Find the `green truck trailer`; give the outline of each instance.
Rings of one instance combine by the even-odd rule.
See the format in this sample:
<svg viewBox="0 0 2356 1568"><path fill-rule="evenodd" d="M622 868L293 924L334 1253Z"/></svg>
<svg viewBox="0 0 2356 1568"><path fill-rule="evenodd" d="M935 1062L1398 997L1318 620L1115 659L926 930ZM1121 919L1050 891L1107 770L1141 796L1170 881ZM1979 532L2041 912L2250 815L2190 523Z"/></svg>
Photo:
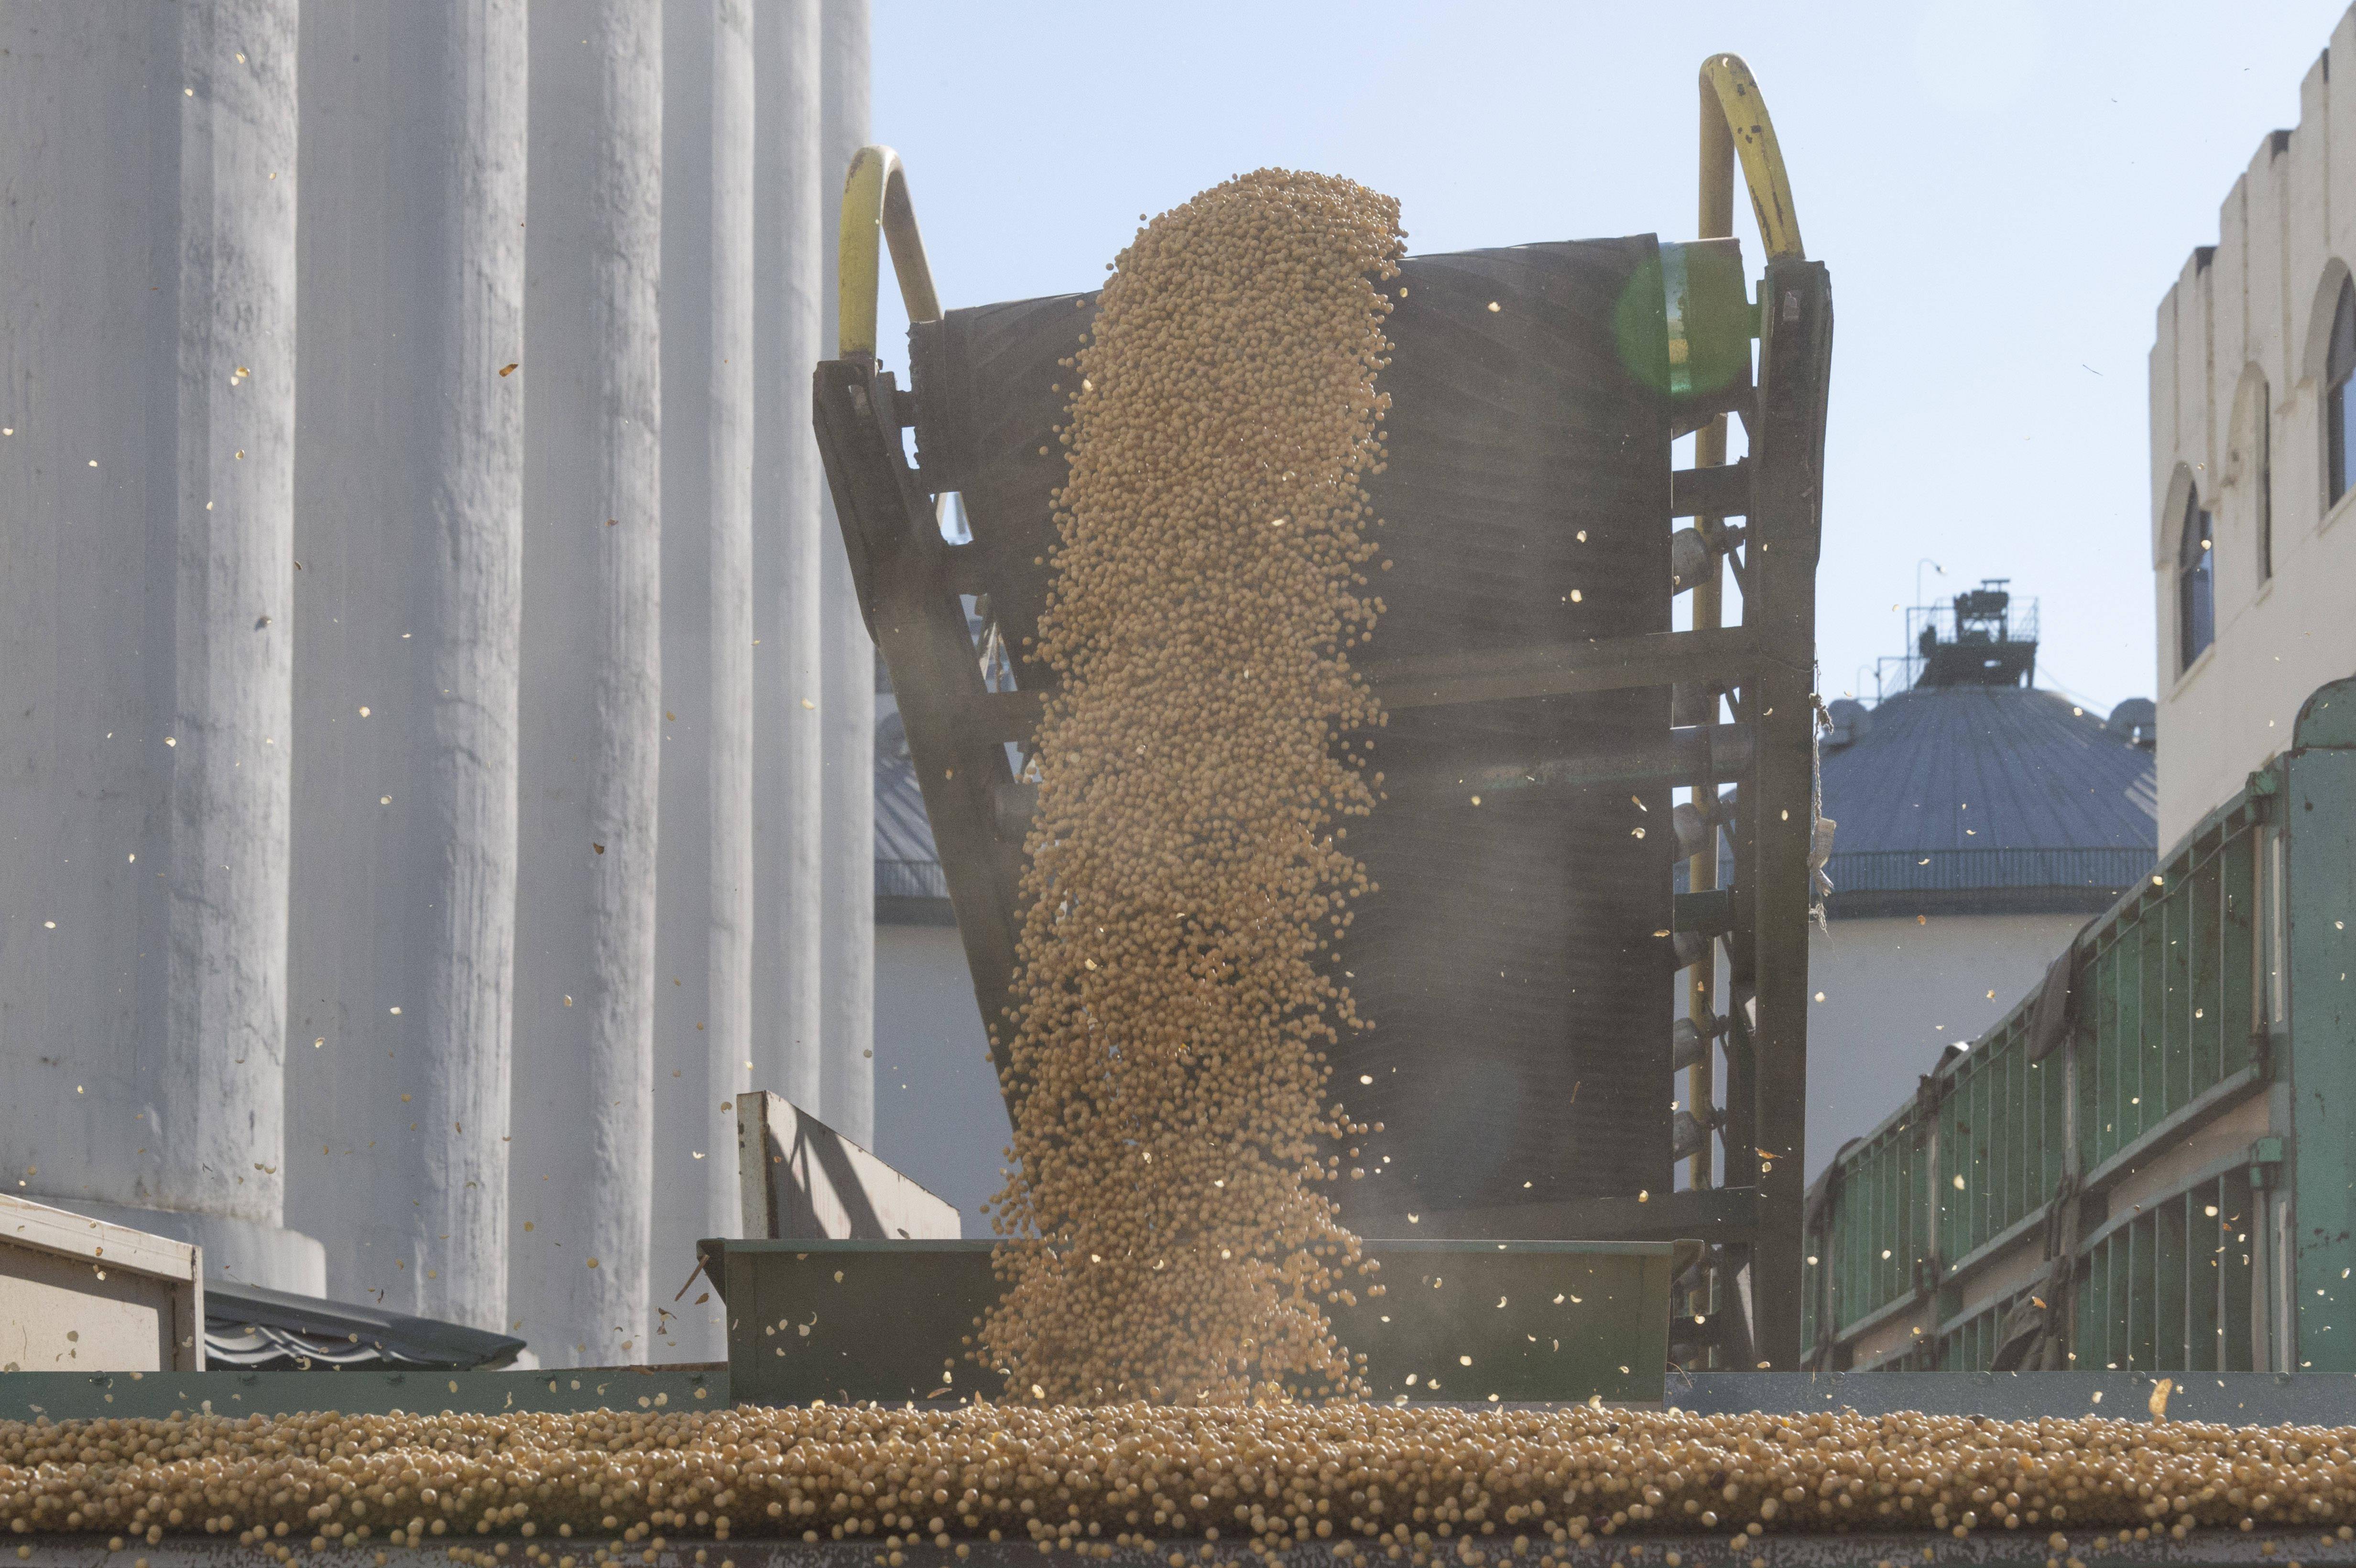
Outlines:
<svg viewBox="0 0 2356 1568"><path fill-rule="evenodd" d="M1804 1331L1809 1365L1824 1371L2356 1371L2356 678L2323 686L2302 707L2290 744L2160 859L2151 877L2084 927L2040 986L1971 1048L1953 1051L1871 1134L1846 1147L1809 1193Z"/></svg>

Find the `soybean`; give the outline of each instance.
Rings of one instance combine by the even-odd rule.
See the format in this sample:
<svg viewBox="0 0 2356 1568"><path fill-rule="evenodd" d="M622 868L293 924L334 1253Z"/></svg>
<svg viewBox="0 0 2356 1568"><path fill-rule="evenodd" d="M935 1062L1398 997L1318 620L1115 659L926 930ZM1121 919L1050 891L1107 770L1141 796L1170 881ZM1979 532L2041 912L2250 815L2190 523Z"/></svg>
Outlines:
<svg viewBox="0 0 2356 1568"><path fill-rule="evenodd" d="M1355 1558L1432 1565L1514 1557L1558 1563L1569 1548L1625 1534L1714 1536L1732 1548L1769 1532L2029 1531L2055 1552L2212 1528L2348 1536L2356 1513L2356 1428L2259 1428L2089 1417L2018 1422L1908 1413L1717 1414L1598 1408L1413 1407L1342 1401L1211 1409L1140 1403L608 1411L585 1413L187 1416L0 1424L0 1519L15 1533L74 1531L162 1541L166 1534L229 1536L282 1555L299 1546L432 1543L486 1564L520 1541L523 1560L564 1568L681 1537L860 1541L888 1556L910 1546L1014 1541L1101 1553L1115 1546L1244 1541L1266 1548L1315 1541Z"/></svg>
<svg viewBox="0 0 2356 1568"><path fill-rule="evenodd" d="M1070 394L1050 588L1030 662L1053 675L1035 753L1039 804L1028 833L1013 1004L997 1030L1009 1041L1012 1172L994 1208L1004 1300L980 1325L975 1356L1016 1397L1092 1403L1229 1403L1285 1394L1337 1395L1356 1386L1356 1361L1335 1339L1324 1307L1350 1300L1359 1253L1323 1185L1340 1178L1341 1149L1371 1132L1327 1097L1327 1047L1359 1024L1333 952L1368 880L1345 846L1346 822L1375 804L1365 744L1382 716L1349 655L1370 636L1382 602L1367 591L1373 520L1361 480L1383 462L1386 293L1404 247L1397 203L1344 179L1269 168L1226 182L1149 223L1117 260L1087 343L1063 367Z"/></svg>

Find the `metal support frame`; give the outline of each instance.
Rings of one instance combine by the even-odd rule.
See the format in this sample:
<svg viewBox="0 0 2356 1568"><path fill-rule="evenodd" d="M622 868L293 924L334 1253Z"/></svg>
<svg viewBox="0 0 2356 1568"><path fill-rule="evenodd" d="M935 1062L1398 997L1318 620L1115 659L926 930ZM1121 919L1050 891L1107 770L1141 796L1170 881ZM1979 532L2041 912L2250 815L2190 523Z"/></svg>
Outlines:
<svg viewBox="0 0 2356 1568"><path fill-rule="evenodd" d="M1728 822L1736 845L1735 922L1726 939L1728 1024L1719 1026L1719 942L1707 943L1687 972L1687 1013L1704 1039L1721 1039L1726 1068L1726 1106L1711 1111L1716 1075L1708 1058L1687 1067L1680 1098L1720 1131L1723 1189L1756 1194L1755 1227L1721 1251L1687 1308L1697 1314L1740 1316L1737 1275L1750 1268L1751 1334L1744 1351L1761 1367L1795 1367L1800 1358L1809 844L1814 831L1814 578L1819 535L1823 428L1831 319L1825 271L1806 262L1781 149L1755 80L1739 56L1714 55L1699 71L1698 239L1731 236L1737 154L1770 264L1759 303L1760 360L1748 460L1729 465L1725 415L1697 428L1694 466L1676 487L1678 515L1691 515L1711 560L1693 596L1693 641L1725 639L1722 565L1733 565L1745 593L1744 657L1685 676L1679 714L1688 723L1716 724L1721 700L1730 697L1755 741L1755 768ZM1718 830L1687 862L1688 899L1698 905L1720 882ZM1712 1160L1708 1144L1687 1162L1688 1200L1712 1189ZM1703 769L1689 779L1697 803L1718 816L1718 773ZM1739 509L1748 515L1740 531L1726 523Z"/></svg>
<svg viewBox="0 0 2356 1568"><path fill-rule="evenodd" d="M1756 767L1739 815L1749 855L1738 854L1738 874L1749 871L1751 886L1736 906L1750 915L1748 939L1734 943L1730 999L1748 1023L1755 1146L1730 1162L1730 1180L1755 1157L1762 1207L1760 1237L1750 1262L1755 1349L1772 1371L1796 1367L1801 1351L1810 865L1815 828L1815 578L1820 545L1823 445L1833 321L1827 274L1821 264L1786 258L1770 261L1765 281L1759 417L1751 429L1753 483L1746 623L1758 639L1761 656L1742 693L1742 709L1758 736Z"/></svg>
<svg viewBox="0 0 2356 1568"><path fill-rule="evenodd" d="M1706 65L1703 69L1699 144L1700 176L1697 236L1705 239L1732 236L1732 139ZM1727 504L1723 496L1713 496L1694 515L1696 529L1709 550L1709 561L1693 593L1691 624L1697 632L1718 630L1722 623L1724 551L1718 548ZM1707 1035L1715 1031L1717 952L1714 944L1705 949L1702 962L1687 968L1687 1008L1689 1019ZM1696 432L1694 472L1698 475L1726 467L1727 421L1720 413ZM1689 858L1687 887L1694 893L1718 889L1719 871L1719 834L1714 824L1707 834L1702 850ZM1708 1058L1687 1068L1684 1099L1690 1107L1708 1104L1715 1092L1714 1068ZM1688 1161L1687 1182L1695 1190L1711 1186L1712 1162L1707 1146ZM1718 789L1713 776L1699 773L1690 780L1696 800L1715 813ZM1716 722L1720 693L1706 688L1707 722ZM1729 1152L1750 1140L1729 1137ZM1687 482L1687 491L1703 490L1707 483Z"/></svg>
<svg viewBox="0 0 2356 1568"><path fill-rule="evenodd" d="M1735 405L1751 438L1747 460L1726 464L1724 415L1698 425L1697 467L1674 476L1674 515L1693 516L1713 555L1692 631L1371 665L1365 672L1387 709L1667 685L1708 694L1706 707L1644 756L1530 760L1540 778L1642 772L1698 784L1708 797L1733 779L1721 816L1735 849L1735 878L1688 989L1696 1023L1708 1025L1719 1005L1708 977L1722 949L1731 985L1722 1029L1730 1104L1716 1119L1727 1154L1719 1187L1630 1199L1426 1217L1450 1233L1709 1240L1730 1266L1702 1312L1720 1317L1744 1310L1731 1274L1749 1259L1751 1332L1712 1336L1777 1370L1800 1365L1809 853L1814 833L1814 624L1824 432L1832 320L1826 270L1804 258L1779 150L1755 83L1739 58L1721 54L1703 65L1702 238L1730 234L1732 170L1739 153L1770 257L1757 307L1757 377ZM1036 693L991 690L981 676L959 595L991 589L938 531L926 480L903 453L910 401L875 361L875 314L882 251L888 243L912 321L940 315L898 160L889 148L867 147L853 160L844 196L840 357L816 368L813 419L863 613L889 667L1001 1085L1013 1095L1006 1038L1029 795L1008 761L1006 744L1028 740L1041 712ZM1720 564L1733 566L1744 589L1744 624L1721 626ZM1717 891L1716 826L1709 852L1691 863L1696 892Z"/></svg>
<svg viewBox="0 0 2356 1568"><path fill-rule="evenodd" d="M1001 1029L1013 973L1022 865L1021 834L1005 832L1004 787L1012 782L1003 743L1030 734L1040 716L1035 694L991 691L985 682L961 604L953 552L940 534L934 499L905 454L901 432L913 421L907 398L876 361L881 261L887 246L910 321L933 321L942 315L899 157L889 146L873 144L855 153L846 176L840 219L838 358L819 364L813 377L813 424L866 624L886 661L1001 1083L1012 1090L1008 1048Z"/></svg>
<svg viewBox="0 0 2356 1568"><path fill-rule="evenodd" d="M1003 1083L1011 1065L1002 1021L1013 972L1022 864L1022 835L1001 833L1002 787L1013 782L1004 752L1006 708L991 703L959 599L948 578L948 547L940 536L930 497L901 448L902 400L893 376L868 360L848 357L819 364L814 379L814 424L864 617L889 668L965 954Z"/></svg>

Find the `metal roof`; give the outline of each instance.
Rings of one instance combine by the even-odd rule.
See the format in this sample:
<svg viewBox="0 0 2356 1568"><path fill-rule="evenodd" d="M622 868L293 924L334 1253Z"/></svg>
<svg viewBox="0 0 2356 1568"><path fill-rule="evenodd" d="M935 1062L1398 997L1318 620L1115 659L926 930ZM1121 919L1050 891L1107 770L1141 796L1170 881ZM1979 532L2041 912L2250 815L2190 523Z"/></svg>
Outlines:
<svg viewBox="0 0 2356 1568"><path fill-rule="evenodd" d="M494 1369L509 1365L527 1346L522 1339L461 1325L274 1290L243 1282L214 1280L205 1285L207 1364L216 1368L293 1371L318 1366L449 1370Z"/></svg>
<svg viewBox="0 0 2356 1568"><path fill-rule="evenodd" d="M879 714L876 725L876 750L874 781L874 854L879 862L937 862L937 853L899 714L894 710Z"/></svg>
<svg viewBox="0 0 2356 1568"><path fill-rule="evenodd" d="M2052 692L2019 687L1961 686L1912 690L1874 707L1846 744L1827 744L1822 762L1824 814L1837 824L1832 862L1832 914L2100 910L2152 866L2157 850L2155 771L2153 752L2106 732L2103 719Z"/></svg>
<svg viewBox="0 0 2356 1568"><path fill-rule="evenodd" d="M886 924L953 924L947 885L899 715L894 708L879 712L875 732L873 837L875 917ZM879 696L879 706L892 699Z"/></svg>
<svg viewBox="0 0 2356 1568"><path fill-rule="evenodd" d="M955 925L946 876L941 866L889 673L879 652L876 658L877 679L873 776L873 857L875 919L883 924ZM978 601L965 600L969 633L976 642L986 682L1006 661L1003 647L990 632Z"/></svg>

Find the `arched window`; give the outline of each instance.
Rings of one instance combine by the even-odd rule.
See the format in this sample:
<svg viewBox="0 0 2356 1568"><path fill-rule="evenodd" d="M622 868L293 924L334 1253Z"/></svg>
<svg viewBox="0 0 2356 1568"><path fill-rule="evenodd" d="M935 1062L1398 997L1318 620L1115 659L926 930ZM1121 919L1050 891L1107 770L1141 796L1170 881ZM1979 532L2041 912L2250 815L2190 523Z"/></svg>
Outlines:
<svg viewBox="0 0 2356 1568"><path fill-rule="evenodd" d="M2214 611L2213 531L2211 514L2201 507L2197 492L2188 494L2181 529L2178 570L2179 669L2189 668L2214 639Z"/></svg>
<svg viewBox="0 0 2356 1568"><path fill-rule="evenodd" d="M2351 429L2351 419L2356 417L2356 399L2351 396L2351 378L2356 374L2356 284L2343 281L2335 310L2327 358L2327 400L2328 501L2335 505L2351 487L2351 457L2356 457L2356 429Z"/></svg>

